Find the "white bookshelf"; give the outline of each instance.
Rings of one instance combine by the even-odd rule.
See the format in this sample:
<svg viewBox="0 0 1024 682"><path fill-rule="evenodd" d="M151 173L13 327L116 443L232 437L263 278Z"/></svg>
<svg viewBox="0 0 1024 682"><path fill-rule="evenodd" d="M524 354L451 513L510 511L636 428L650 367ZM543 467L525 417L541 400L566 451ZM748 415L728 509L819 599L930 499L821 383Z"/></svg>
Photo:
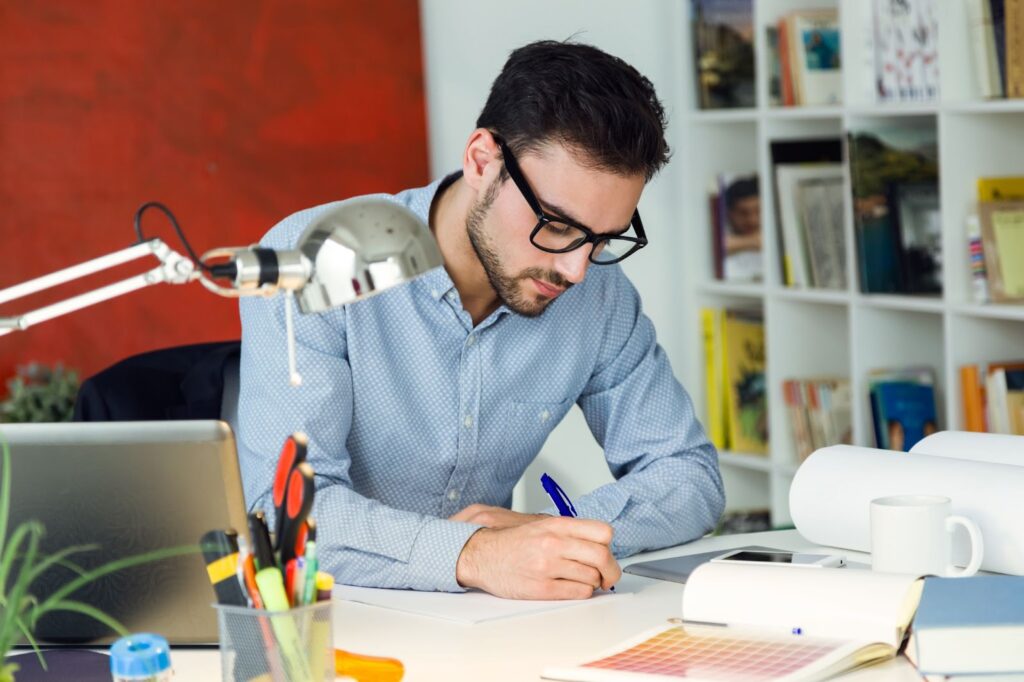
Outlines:
<svg viewBox="0 0 1024 682"><path fill-rule="evenodd" d="M692 305L685 307L692 330L687 367L698 380L687 383L702 416L706 414L703 375L704 364L698 312L701 307L761 307L765 315L770 449L768 457L729 452L719 455L730 510L770 507L775 525L789 523L788 490L798 464L780 386L785 379L830 375L849 376L854 394L854 440L857 445L874 446L866 381L870 369L924 364L935 369L940 429L962 428L958 367L962 364L1024 357L1024 306L982 305L972 303L964 224L975 196L975 180L981 176L1024 174L1024 100L983 101L975 81L966 10L963 0L938 0L941 98L934 102L902 104L876 103L867 88L872 75L865 50L865 31L870 31L871 0L755 0L755 33L758 106L748 110L696 111L689 2L680 2L682 42L682 87L672 109L683 124L674 126L676 160L682 159L685 180L678 201L685 236L683 286ZM936 297L861 294L859 287L848 169L845 176L847 208L845 226L848 289L842 291L786 288L780 273L771 185L770 142L777 139L825 136L845 137L846 131L866 124L936 125L938 134L943 245L943 295ZM843 106L782 109L768 105L764 30L786 12L811 7L838 7L842 32ZM718 172L757 171L761 179L764 281L754 285L714 281L707 198L708 185Z"/></svg>

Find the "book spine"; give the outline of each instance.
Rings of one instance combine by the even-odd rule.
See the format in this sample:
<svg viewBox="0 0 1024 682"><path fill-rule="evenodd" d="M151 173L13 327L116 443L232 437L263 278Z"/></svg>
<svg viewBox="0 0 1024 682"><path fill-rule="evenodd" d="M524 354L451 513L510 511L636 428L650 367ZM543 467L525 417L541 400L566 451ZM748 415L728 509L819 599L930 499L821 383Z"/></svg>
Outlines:
<svg viewBox="0 0 1024 682"><path fill-rule="evenodd" d="M790 55L790 37L786 19L780 19L777 26L778 36L778 46L783 105L792 107L795 103L792 66Z"/></svg>
<svg viewBox="0 0 1024 682"><path fill-rule="evenodd" d="M989 0L967 0L970 30L970 38L972 49L976 76L981 96L985 98L998 98L1003 96L996 50Z"/></svg>
<svg viewBox="0 0 1024 682"><path fill-rule="evenodd" d="M997 58L997 62L1000 72L1000 83L1002 92L1007 93L1005 26L1005 0L989 0L990 13L992 20L994 43Z"/></svg>
<svg viewBox="0 0 1024 682"><path fill-rule="evenodd" d="M969 215L967 221L967 232L969 263L971 276L972 298L977 303L989 303L988 280L986 270L983 241L979 219L977 215Z"/></svg>
<svg viewBox="0 0 1024 682"><path fill-rule="evenodd" d="M701 312L704 341L706 377L707 423L708 437L716 448L722 449L726 447L724 414L723 407L723 378L721 370L722 362L721 311L713 309L705 308Z"/></svg>
<svg viewBox="0 0 1024 682"><path fill-rule="evenodd" d="M1005 5L1005 27L1006 91L1008 97L1013 98L1024 97L1024 4L1017 0L1009 0Z"/></svg>
<svg viewBox="0 0 1024 682"><path fill-rule="evenodd" d="M964 430L975 432L985 432L984 408L978 368L976 364L962 365L960 369L961 389L961 394L964 413Z"/></svg>

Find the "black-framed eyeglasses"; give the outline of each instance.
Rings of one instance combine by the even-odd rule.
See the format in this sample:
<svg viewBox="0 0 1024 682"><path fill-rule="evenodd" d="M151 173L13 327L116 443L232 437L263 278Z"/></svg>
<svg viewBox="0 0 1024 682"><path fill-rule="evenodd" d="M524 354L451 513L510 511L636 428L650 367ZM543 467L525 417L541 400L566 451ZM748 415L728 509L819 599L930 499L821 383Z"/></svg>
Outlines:
<svg viewBox="0 0 1024 682"><path fill-rule="evenodd" d="M500 136L494 135L503 156L504 164L511 178L536 216L538 221L530 236L531 243L537 248L550 253L567 253L588 244L592 245L588 259L593 263L602 265L620 262L648 244L646 236L638 210L635 210L630 223L636 236L598 234L575 221L546 213L526 180L518 163L505 142Z"/></svg>

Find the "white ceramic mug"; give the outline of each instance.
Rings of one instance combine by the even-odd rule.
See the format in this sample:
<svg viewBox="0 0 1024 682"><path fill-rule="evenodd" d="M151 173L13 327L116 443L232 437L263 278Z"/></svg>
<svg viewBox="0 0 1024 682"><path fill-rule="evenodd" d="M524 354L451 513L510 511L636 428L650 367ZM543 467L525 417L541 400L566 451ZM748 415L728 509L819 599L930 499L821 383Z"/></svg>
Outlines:
<svg viewBox="0 0 1024 682"><path fill-rule="evenodd" d="M968 518L951 514L951 500L947 497L931 495L902 495L873 499L870 504L872 570L876 571L950 577L964 577L974 575L979 569L983 555L983 539L978 525ZM967 567L959 571L951 562L953 533L957 525L963 526L970 536L971 554Z"/></svg>

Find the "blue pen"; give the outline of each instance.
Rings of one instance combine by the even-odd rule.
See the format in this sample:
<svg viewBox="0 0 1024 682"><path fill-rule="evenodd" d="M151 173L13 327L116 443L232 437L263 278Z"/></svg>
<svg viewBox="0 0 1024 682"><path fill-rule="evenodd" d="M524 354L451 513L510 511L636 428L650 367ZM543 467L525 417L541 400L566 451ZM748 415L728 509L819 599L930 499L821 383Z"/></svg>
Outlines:
<svg viewBox="0 0 1024 682"><path fill-rule="evenodd" d="M560 516L576 518L577 513L571 501L567 495L557 482L546 473L543 473L540 480L545 491L551 498L559 512ZM609 590L614 591L614 585Z"/></svg>
<svg viewBox="0 0 1024 682"><path fill-rule="evenodd" d="M566 517L578 517L575 509L565 492L547 473L543 473L540 480L545 491L552 499L561 516Z"/></svg>

